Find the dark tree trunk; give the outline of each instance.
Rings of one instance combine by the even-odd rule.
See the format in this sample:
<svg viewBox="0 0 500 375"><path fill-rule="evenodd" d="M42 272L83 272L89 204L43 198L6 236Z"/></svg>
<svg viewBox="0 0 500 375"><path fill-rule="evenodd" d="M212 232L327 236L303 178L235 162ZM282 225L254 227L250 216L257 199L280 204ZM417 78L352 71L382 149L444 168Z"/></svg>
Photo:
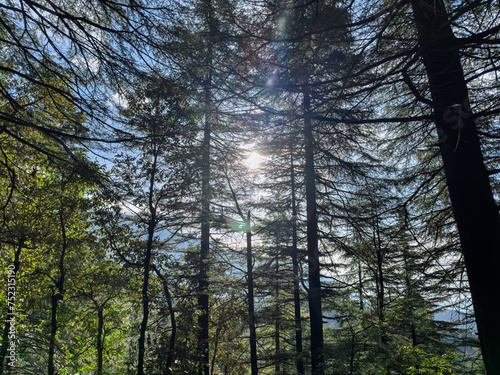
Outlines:
<svg viewBox="0 0 500 375"><path fill-rule="evenodd" d="M414 309L414 293L412 289L411 281L410 276L410 270L407 257L406 250L403 253L405 272L406 298L410 298L410 302L408 306L408 321L410 328L410 332L412 340L412 346L416 347L418 343L417 339L417 335L415 322Z"/></svg>
<svg viewBox="0 0 500 375"><path fill-rule="evenodd" d="M323 336L323 332L320 269L318 242L318 227L316 201L316 190L314 158L314 138L311 118L310 99L310 94L304 89L304 128L305 150L305 177L307 210L307 238L308 268L309 272L308 277L309 287L308 294L308 298L310 314L311 338L311 362L313 375L322 375L324 371Z"/></svg>
<svg viewBox="0 0 500 375"><path fill-rule="evenodd" d="M210 189L211 149L212 96L213 48L213 43L215 31L214 26L213 5L211 0L205 0L202 4L208 35L207 41L206 68L206 75L204 81L204 114L205 118L203 142L201 153L202 194L201 201L201 233L200 256L200 266L198 278L198 307L199 311L198 322L198 351L199 355L198 364L198 375L209 375L209 302L209 296L208 292L209 284L209 276L210 224L210 205L211 193Z"/></svg>
<svg viewBox="0 0 500 375"><path fill-rule="evenodd" d="M53 375L55 371L54 359L56 340L57 328L58 330L57 321L57 311L58 301L62 299L60 294L58 293L51 297L51 329L49 342L48 363L48 375Z"/></svg>
<svg viewBox="0 0 500 375"><path fill-rule="evenodd" d="M297 207L295 191L295 175L293 154L293 150L291 148L291 183L292 227L292 260L294 280L294 284L293 288L294 292L294 313L295 329L296 351L296 367L298 375L304 375L304 370L302 340L301 315L301 306L300 293L299 278L298 255L297 221Z"/></svg>
<svg viewBox="0 0 500 375"><path fill-rule="evenodd" d="M0 375L3 375L4 361L7 355L7 351L9 343L8 336L12 323L10 322L11 318L16 315L6 315L6 319L4 319L4 328L2 338L2 344L0 354ZM14 269L13 271L15 276L19 270L20 266L20 257L22 249L25 241L21 240L14 254ZM15 307L17 306L13 306L12 314L16 314ZM8 313L10 310L8 308Z"/></svg>
<svg viewBox="0 0 500 375"><path fill-rule="evenodd" d="M377 265L377 278L376 276L377 284L377 301L378 315L380 324L381 342L382 344L387 345L388 341L385 324L385 280L383 266L383 254L381 245L379 224L378 223L378 217L375 223L375 232L376 238L374 238L374 245L376 249Z"/></svg>
<svg viewBox="0 0 500 375"><path fill-rule="evenodd" d="M251 375L258 375L257 348L255 315L254 298L253 266L252 246L251 237L251 223L250 212L248 212L248 216L246 221L247 235L247 271L248 293L248 311L249 317L251 361Z"/></svg>
<svg viewBox="0 0 500 375"><path fill-rule="evenodd" d="M362 271L361 260L358 260L358 289L360 310L363 311L364 309L363 287L363 278Z"/></svg>
<svg viewBox="0 0 500 375"><path fill-rule="evenodd" d="M169 350L166 362L166 374L171 374L171 370L172 364L174 360L175 350L175 346L177 331L177 327L176 323L175 312L173 308L172 299L170 294L168 288L165 288L167 300L167 302L169 309L171 321L171 334L169 344Z"/></svg>
<svg viewBox="0 0 500 375"><path fill-rule="evenodd" d="M57 313L58 301L63 300L64 292L64 286L66 273L64 264L67 247L67 238L63 210L61 207L59 211L59 216L61 228L62 240L62 248L59 260L59 277L56 282L56 289L57 293L51 296L51 330L49 342L48 363L48 375L53 375L55 371L54 357L55 351L57 330L58 328Z"/></svg>
<svg viewBox="0 0 500 375"><path fill-rule="evenodd" d="M209 335L209 294L208 296L209 281L208 277L209 265L210 227L210 157L211 129L209 116L210 98L211 94L209 86L205 87L206 114L202 152L202 194L201 231L200 260L198 280L198 307L199 311L198 322L199 332L198 330L199 375L209 375L209 347L208 343Z"/></svg>
<svg viewBox="0 0 500 375"><path fill-rule="evenodd" d="M500 273L497 268L500 263L500 216L492 192L487 171L484 164L475 122L468 103L468 93L460 60L459 47L451 29L450 22L442 0L411 0L418 31L421 53L428 77L434 107L435 121L439 138L439 143L451 201L460 237L475 313L485 366L488 374L498 374L500 367L500 311L498 307L498 290L500 286Z"/></svg>
<svg viewBox="0 0 500 375"><path fill-rule="evenodd" d="M156 207L154 203L154 189L157 167L158 150L156 144L153 153L153 162L151 170L149 191L148 194L148 205L150 216L151 214L148 224L148 237L146 247L146 253L144 259L144 272L142 293L143 317L140 328L140 334L138 343L139 347L138 360L138 375L144 375L145 340L149 314L149 299L148 292L151 267L151 257L154 235L156 227Z"/></svg>
<svg viewBox="0 0 500 375"><path fill-rule="evenodd" d="M169 311L171 322L171 333L169 343L169 350L167 354L167 358L165 363L166 371L165 373L168 375L172 373L171 368L174 359L175 351L175 346L177 331L177 325L176 321L175 312L173 306L172 298L169 290L167 280L153 264L152 267L162 282Z"/></svg>
<svg viewBox="0 0 500 375"><path fill-rule="evenodd" d="M281 373L280 345L280 319L279 296L279 285L276 279L275 290L275 338L274 336L275 342L275 375L280 375ZM276 260L276 267L275 271L277 276L279 273L279 258L277 255Z"/></svg>
<svg viewBox="0 0 500 375"><path fill-rule="evenodd" d="M199 375L208 375L209 365L208 345L209 331L209 297L208 293L209 283L208 277L209 263L210 221L209 223L210 208L209 197L210 165L209 161L210 153L210 128L208 122L205 127L203 158L202 202L201 242L200 251L200 260L198 282L198 307L199 311L198 322L199 331L198 336L199 366Z"/></svg>
<svg viewBox="0 0 500 375"><path fill-rule="evenodd" d="M98 327L96 347L97 347L97 375L103 375L103 346L104 324L104 306L97 306L98 318Z"/></svg>
<svg viewBox="0 0 500 375"><path fill-rule="evenodd" d="M349 371L349 375L353 375L354 373L354 363L356 352L356 333L351 329L352 332L351 337L351 347L350 356Z"/></svg>
<svg viewBox="0 0 500 375"><path fill-rule="evenodd" d="M7 350L9 342L8 339L8 335L10 328L11 323L8 321L10 317L6 316L7 319L4 319L4 329L2 335L2 345L0 353L0 375L3 375L3 364L4 360L7 355Z"/></svg>

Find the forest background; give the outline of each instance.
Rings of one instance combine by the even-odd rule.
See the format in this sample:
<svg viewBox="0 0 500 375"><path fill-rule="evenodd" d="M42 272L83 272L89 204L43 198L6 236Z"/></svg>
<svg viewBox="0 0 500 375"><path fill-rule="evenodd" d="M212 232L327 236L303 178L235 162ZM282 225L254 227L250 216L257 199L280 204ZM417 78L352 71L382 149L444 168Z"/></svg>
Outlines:
<svg viewBox="0 0 500 375"><path fill-rule="evenodd" d="M233 374L499 374L500 363L500 310L497 305L500 283L499 152L499 3L487 0L345 0L150 0L1 0L0 5L0 260L2 269L0 374Z"/></svg>

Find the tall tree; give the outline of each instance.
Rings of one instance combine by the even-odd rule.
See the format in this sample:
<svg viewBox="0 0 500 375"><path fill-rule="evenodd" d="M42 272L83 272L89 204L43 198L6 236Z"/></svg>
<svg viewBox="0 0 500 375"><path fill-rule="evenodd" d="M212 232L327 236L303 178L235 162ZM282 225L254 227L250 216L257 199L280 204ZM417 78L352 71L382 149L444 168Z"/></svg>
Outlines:
<svg viewBox="0 0 500 375"><path fill-rule="evenodd" d="M500 217L490 184L488 173L484 163L477 129L471 109L466 82L460 60L460 46L453 33L445 6L442 1L415 1L411 2L418 31L421 53L428 77L436 127L438 132L439 142L450 198L460 237L477 323L479 336L487 373L495 374L500 366L500 318L491 291L500 283L500 279L494 265L500 260Z"/></svg>
<svg viewBox="0 0 500 375"><path fill-rule="evenodd" d="M129 126L140 140L132 144L133 152L125 156L123 162L127 169L117 171L123 178L122 188L130 202L135 205L136 214L139 220L138 224L145 233L144 250L143 257L138 262L144 270L142 286L142 307L143 313L138 343L138 374L144 374L145 347L150 309L150 301L149 290L153 259L159 251L173 236L178 228L175 227L176 221L170 216L177 209L187 182L189 160L181 156L182 150L192 136L190 127L191 121L189 108L179 87L169 80L161 77L137 88L136 92L128 96L129 105L122 113L130 118ZM163 236L162 240L158 241L157 236Z"/></svg>

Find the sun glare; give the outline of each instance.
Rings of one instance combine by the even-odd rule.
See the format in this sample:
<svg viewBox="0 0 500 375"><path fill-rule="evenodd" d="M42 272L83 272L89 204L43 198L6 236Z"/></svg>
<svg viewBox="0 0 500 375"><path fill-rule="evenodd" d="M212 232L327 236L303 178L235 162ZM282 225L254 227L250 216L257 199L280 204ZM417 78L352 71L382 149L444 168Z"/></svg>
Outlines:
<svg viewBox="0 0 500 375"><path fill-rule="evenodd" d="M254 170L258 168L262 162L263 160L263 158L259 153L255 152L250 152L250 153L246 160L245 161L246 166L251 170Z"/></svg>

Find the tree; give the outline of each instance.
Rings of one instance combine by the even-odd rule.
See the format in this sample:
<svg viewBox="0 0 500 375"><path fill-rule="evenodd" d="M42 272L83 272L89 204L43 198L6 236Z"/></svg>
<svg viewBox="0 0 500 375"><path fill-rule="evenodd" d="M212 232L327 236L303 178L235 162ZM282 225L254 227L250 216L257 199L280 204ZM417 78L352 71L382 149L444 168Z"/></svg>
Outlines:
<svg viewBox="0 0 500 375"><path fill-rule="evenodd" d="M470 300L473 304L487 373L499 368L500 326L489 286L498 284L495 270L500 220L496 202L499 193L498 118L498 4L485 0L457 2L423 0L397 1L275 1L217 0L136 2L119 4L107 1L60 2L13 0L0 5L0 229L1 265L13 267L19 292L19 308L28 312L15 322L22 332L18 364L24 373L79 372L241 374L246 372L315 374L414 373L462 373L481 371L468 360L478 341L471 330ZM244 167L246 155L258 148L265 161L258 170ZM0 359L4 366L11 323L3 323ZM94 154L108 165L110 173L87 160ZM233 231L235 221L245 233Z"/></svg>
<svg viewBox="0 0 500 375"><path fill-rule="evenodd" d="M500 349L500 326L497 309L490 294L492 286L500 284L494 265L499 259L498 247L500 243L500 217L483 160L479 137L470 105L459 53L460 49L449 23L449 18L443 2L412 1L412 6L418 32L422 58L428 76L435 121L439 137L439 144L451 202L459 233L478 326L478 331L487 373L494 373L500 366L500 361L497 354Z"/></svg>
<svg viewBox="0 0 500 375"><path fill-rule="evenodd" d="M188 145L192 135L189 127L191 123L189 107L184 99L178 86L166 79L150 83L145 87L139 87L134 95L128 95L128 106L123 113L130 118L130 126L142 141L133 144L133 152L124 158L125 171L115 171L122 175L126 196L136 208L139 228L145 228L145 251L137 264L144 268L142 287L142 305L143 315L138 343L138 374L144 374L145 344L149 316L150 302L149 289L152 259L158 257L160 252L179 229L175 227L176 222L170 222L169 212L177 209L183 194L187 189L187 184L189 173L188 160L180 156L184 146ZM167 238L157 240L158 234Z"/></svg>

